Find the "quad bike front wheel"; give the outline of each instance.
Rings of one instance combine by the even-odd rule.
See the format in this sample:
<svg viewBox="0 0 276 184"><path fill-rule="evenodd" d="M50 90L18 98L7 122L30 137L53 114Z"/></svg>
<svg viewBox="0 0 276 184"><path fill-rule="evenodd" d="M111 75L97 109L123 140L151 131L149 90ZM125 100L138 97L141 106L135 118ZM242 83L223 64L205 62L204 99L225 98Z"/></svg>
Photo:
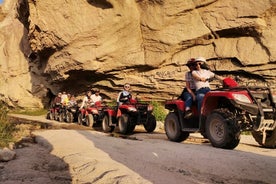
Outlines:
<svg viewBox="0 0 276 184"><path fill-rule="evenodd" d="M263 133L259 131L253 131L251 132L256 142L266 148L275 148L276 146L276 127L274 130L270 131L266 131L266 139L264 143L262 142L263 138Z"/></svg>
<svg viewBox="0 0 276 184"><path fill-rule="evenodd" d="M144 127L147 132L149 133L154 131L156 127L156 119L154 115L150 114L148 117L147 122L143 124Z"/></svg>
<svg viewBox="0 0 276 184"><path fill-rule="evenodd" d="M65 117L64 119L65 116L63 112L59 114L58 118L59 122L64 122Z"/></svg>
<svg viewBox="0 0 276 184"><path fill-rule="evenodd" d="M109 126L109 117L106 115L105 115L102 121L102 128L105 133L110 132L112 132L113 131L115 127L113 126Z"/></svg>
<svg viewBox="0 0 276 184"><path fill-rule="evenodd" d="M67 112L65 117L65 121L68 123L72 123L74 118L72 113L68 112Z"/></svg>
<svg viewBox="0 0 276 184"><path fill-rule="evenodd" d="M53 120L54 120L54 114L50 111L48 111L46 117L46 119Z"/></svg>
<svg viewBox="0 0 276 184"><path fill-rule="evenodd" d="M179 142L181 142L185 140L189 137L189 132L183 132L181 129L179 121L177 115L173 112L171 112L166 116L165 121L165 131L167 136L170 141Z"/></svg>
<svg viewBox="0 0 276 184"><path fill-rule="evenodd" d="M219 109L215 110L207 117L205 129L206 129L206 134L212 145L212 146L220 148L229 149L233 149L239 144L240 138L240 130L236 124L234 115L228 110L226 109Z"/></svg>
<svg viewBox="0 0 276 184"><path fill-rule="evenodd" d="M92 128L94 123L94 119L92 114L88 114L86 117L86 124L87 126Z"/></svg>
<svg viewBox="0 0 276 184"><path fill-rule="evenodd" d="M125 134L127 134L132 133L135 128L135 125L132 125L130 120L130 116L127 114L122 114L119 118L118 122L119 128L120 133Z"/></svg>
<svg viewBox="0 0 276 184"><path fill-rule="evenodd" d="M54 112L54 120L59 121L59 113L58 112Z"/></svg>
<svg viewBox="0 0 276 184"><path fill-rule="evenodd" d="M83 125L83 115L80 113L79 112L78 119L78 125Z"/></svg>

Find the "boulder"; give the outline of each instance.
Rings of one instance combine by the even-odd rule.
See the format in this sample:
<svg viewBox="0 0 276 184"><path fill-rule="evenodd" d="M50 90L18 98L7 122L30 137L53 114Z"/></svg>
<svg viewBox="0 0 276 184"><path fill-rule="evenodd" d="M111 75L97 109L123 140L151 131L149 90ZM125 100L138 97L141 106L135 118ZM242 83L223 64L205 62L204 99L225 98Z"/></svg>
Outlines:
<svg viewBox="0 0 276 184"><path fill-rule="evenodd" d="M4 161L5 162L15 159L16 155L16 152L7 148L2 148L4 149L0 149L0 161Z"/></svg>

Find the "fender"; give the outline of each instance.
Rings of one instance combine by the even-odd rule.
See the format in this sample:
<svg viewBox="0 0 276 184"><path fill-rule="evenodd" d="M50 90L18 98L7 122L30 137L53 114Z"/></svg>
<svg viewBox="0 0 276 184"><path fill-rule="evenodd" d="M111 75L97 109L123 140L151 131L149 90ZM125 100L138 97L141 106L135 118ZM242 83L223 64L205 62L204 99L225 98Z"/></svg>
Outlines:
<svg viewBox="0 0 276 184"><path fill-rule="evenodd" d="M122 114L121 110L119 108L117 111L117 115L116 116L117 118L121 116Z"/></svg>

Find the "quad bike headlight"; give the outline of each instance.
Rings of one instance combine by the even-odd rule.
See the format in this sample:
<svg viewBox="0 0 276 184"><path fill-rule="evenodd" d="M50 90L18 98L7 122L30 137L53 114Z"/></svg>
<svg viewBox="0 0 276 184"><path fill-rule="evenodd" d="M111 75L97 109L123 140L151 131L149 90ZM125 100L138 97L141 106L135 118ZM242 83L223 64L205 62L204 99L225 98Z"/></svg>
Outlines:
<svg viewBox="0 0 276 184"><path fill-rule="evenodd" d="M93 114L98 114L98 110L94 109L92 111Z"/></svg>
<svg viewBox="0 0 276 184"><path fill-rule="evenodd" d="M128 107L128 111L135 112L138 110L134 107Z"/></svg>
<svg viewBox="0 0 276 184"><path fill-rule="evenodd" d="M248 99L250 98L243 94L233 94L233 96L235 99L236 100L240 101L241 102L248 103L252 103L250 99Z"/></svg>

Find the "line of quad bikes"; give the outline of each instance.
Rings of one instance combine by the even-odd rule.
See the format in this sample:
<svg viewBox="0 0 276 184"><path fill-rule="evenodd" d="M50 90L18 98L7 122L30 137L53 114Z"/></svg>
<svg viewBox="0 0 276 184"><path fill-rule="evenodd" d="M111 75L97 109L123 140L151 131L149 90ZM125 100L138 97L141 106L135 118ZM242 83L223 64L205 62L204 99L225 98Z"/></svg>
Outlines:
<svg viewBox="0 0 276 184"><path fill-rule="evenodd" d="M209 92L205 96L202 105L201 112L199 113L195 102L192 108L193 116L188 119L184 119L185 111L185 102L179 98L165 101L165 108L169 111L164 122L164 127L168 140L175 142L181 142L187 139L190 133L198 132L210 141L212 146L225 149L233 149L239 144L242 132L251 132L256 142L263 147L272 148L276 148L276 94L272 92L270 88L266 86L241 86L237 85L236 81L231 78L226 78L223 82L223 86ZM80 111L78 106L68 107L57 106L50 108L46 118L63 122L76 122L80 125L84 125L90 127L97 126L101 126L104 132L112 132L117 126L121 134L132 134L136 125L143 125L146 131L150 133L154 131L156 127L156 119L153 113L153 107L150 103L139 101L136 99L131 99L129 102L118 106L111 107L102 102L98 102Z"/></svg>

